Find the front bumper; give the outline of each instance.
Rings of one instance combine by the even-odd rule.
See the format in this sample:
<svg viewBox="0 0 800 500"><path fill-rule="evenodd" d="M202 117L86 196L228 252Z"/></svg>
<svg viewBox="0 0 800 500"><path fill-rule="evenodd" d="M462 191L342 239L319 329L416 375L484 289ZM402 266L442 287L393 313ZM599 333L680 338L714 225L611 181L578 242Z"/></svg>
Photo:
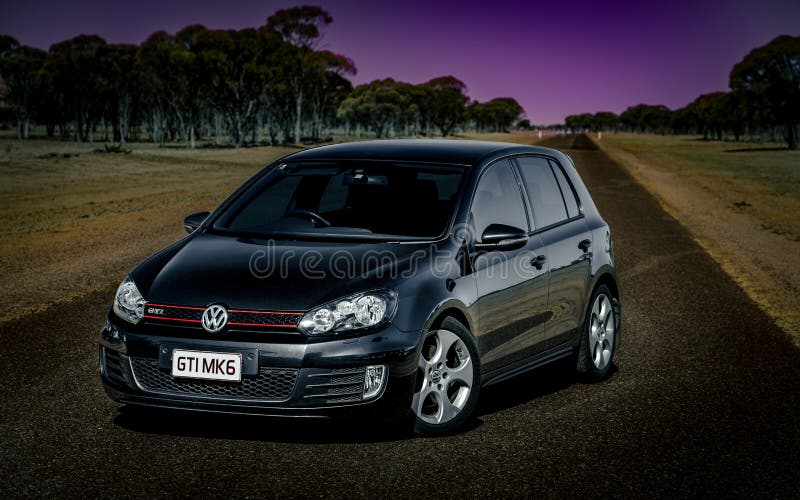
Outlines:
<svg viewBox="0 0 800 500"><path fill-rule="evenodd" d="M265 342L198 339L172 335L169 330L143 333L130 331L110 313L108 321L101 331L100 352L100 370L104 389L111 399L125 404L228 413L323 417L366 415L385 417L402 417L410 411L416 374L416 363L420 332L402 332L391 325L365 336L312 342ZM238 352L243 354L243 377L241 383L173 379L169 362L173 348L219 352ZM365 366L385 365L384 385L375 397L364 400L360 392L363 387Z"/></svg>

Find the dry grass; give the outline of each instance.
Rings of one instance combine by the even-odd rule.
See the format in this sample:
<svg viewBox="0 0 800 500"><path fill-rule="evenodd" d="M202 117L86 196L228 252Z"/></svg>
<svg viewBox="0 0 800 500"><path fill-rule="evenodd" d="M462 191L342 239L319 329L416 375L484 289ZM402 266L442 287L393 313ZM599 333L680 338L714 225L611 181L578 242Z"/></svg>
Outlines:
<svg viewBox="0 0 800 500"><path fill-rule="evenodd" d="M147 256L183 236L182 218L189 213L213 209L240 184L267 164L296 149L264 147L237 149L206 149L188 150L177 146L160 148L151 144L131 144L131 154L92 153L103 144L77 144L69 142L40 140L21 141L0 137L0 215L4 223L0 227L0 272L4 278L0 294L0 322L44 308L56 301L69 300L97 289L106 288L119 281L128 270ZM477 134L469 138L529 143L533 136L529 134Z"/></svg>
<svg viewBox="0 0 800 500"><path fill-rule="evenodd" d="M183 236L182 218L190 212L213 209L231 191L266 164L293 150L284 148L261 148L188 151L176 148L159 148L152 145L133 145L131 154L91 153L97 146L48 141L25 142L6 140L0 143L4 156L0 157L0 214L4 223L0 229L0 272L4 277L4 285L0 293L0 322L42 308L55 301L67 300L118 281L137 261Z"/></svg>
<svg viewBox="0 0 800 500"><path fill-rule="evenodd" d="M539 141L537 132L533 131L517 131L519 132L505 133L472 133L464 134L455 138L464 139L501 142L510 142L531 145Z"/></svg>
<svg viewBox="0 0 800 500"><path fill-rule="evenodd" d="M800 152L784 150L779 144L747 144L698 140L694 137L626 134L605 134L598 144L625 167L658 198L664 208L684 224L696 239L767 313L800 344L800 208Z"/></svg>

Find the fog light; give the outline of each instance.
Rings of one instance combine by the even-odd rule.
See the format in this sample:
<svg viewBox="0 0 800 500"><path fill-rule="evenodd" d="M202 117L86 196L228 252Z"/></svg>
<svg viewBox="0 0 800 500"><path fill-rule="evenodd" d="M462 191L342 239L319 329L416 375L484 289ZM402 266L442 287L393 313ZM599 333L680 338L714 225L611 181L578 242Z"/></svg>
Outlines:
<svg viewBox="0 0 800 500"><path fill-rule="evenodd" d="M115 343L123 342L126 340L124 332L120 330L114 325L107 321L101 331L102 338L108 342Z"/></svg>
<svg viewBox="0 0 800 500"><path fill-rule="evenodd" d="M383 387L385 377L387 370L386 365L378 365L374 366L366 366L364 389L362 399L369 399L376 396L380 392Z"/></svg>

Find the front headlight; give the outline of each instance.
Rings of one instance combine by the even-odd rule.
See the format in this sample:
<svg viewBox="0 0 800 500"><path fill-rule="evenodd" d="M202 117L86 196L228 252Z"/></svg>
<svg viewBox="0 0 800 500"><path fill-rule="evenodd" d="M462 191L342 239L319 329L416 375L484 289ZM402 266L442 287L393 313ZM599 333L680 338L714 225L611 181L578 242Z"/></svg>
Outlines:
<svg viewBox="0 0 800 500"><path fill-rule="evenodd" d="M378 290L351 295L307 311L297 326L304 334L311 335L336 334L366 328L375 327L390 321L396 312L397 300L397 294L391 290Z"/></svg>
<svg viewBox="0 0 800 500"><path fill-rule="evenodd" d="M126 276L118 288L114 299L113 310L120 318L132 323L137 324L144 317L144 307L145 301L135 284L130 276Z"/></svg>

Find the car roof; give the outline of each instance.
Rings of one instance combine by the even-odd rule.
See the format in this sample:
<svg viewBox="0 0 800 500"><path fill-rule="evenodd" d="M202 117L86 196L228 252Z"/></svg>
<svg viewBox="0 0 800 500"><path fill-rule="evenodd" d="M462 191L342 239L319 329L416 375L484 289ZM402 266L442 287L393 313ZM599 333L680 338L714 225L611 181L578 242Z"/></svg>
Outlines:
<svg viewBox="0 0 800 500"><path fill-rule="evenodd" d="M553 155L556 151L551 149L510 143L466 140L422 139L407 139L403 140L381 140L350 142L307 149L288 156L284 160L367 160L457 164L473 166L486 158L502 156L506 154L533 153Z"/></svg>

